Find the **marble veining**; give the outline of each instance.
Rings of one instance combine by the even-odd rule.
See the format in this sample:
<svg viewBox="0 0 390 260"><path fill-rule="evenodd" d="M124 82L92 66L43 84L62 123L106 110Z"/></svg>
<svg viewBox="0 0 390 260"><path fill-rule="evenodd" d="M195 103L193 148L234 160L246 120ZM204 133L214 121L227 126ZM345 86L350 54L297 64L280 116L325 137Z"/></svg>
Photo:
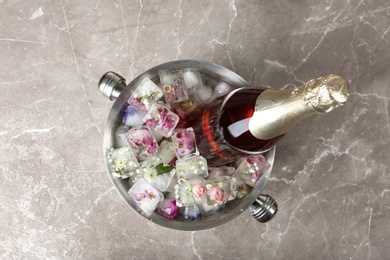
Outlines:
<svg viewBox="0 0 390 260"><path fill-rule="evenodd" d="M241 0L219 1L154 0L36 1L0 0L0 110L0 172L0 258L5 259L313 259L388 259L390 234L389 122L390 46L390 4L387 0L309 1L245 1ZM255 86L269 86L280 89L295 87L313 78L335 72L350 82L351 94L346 105L324 116L310 118L299 124L278 143L274 171L264 191L276 198L280 211L273 220L265 224L257 223L247 211L228 223L208 230L188 232L167 229L145 220L121 200L105 171L102 144L105 122L112 104L97 92L97 82L106 71L115 71L130 80L151 67L170 60L191 59L211 61L231 69Z"/></svg>

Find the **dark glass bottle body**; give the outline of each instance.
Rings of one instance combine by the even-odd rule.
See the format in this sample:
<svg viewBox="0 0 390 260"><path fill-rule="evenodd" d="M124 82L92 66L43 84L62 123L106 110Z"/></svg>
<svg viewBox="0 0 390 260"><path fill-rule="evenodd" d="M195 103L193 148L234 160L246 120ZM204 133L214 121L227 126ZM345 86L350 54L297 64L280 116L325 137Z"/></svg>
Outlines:
<svg viewBox="0 0 390 260"><path fill-rule="evenodd" d="M257 98L264 90L256 88L243 88L237 90L206 105L199 108L190 115L189 123L194 129L196 136L198 149L203 157L207 158L209 166L220 166L234 161L239 157L245 157L252 154L257 154L265 152L272 148L275 144L283 135L280 135L270 139L266 140L259 139L253 136L249 130L249 121L253 116Z"/></svg>

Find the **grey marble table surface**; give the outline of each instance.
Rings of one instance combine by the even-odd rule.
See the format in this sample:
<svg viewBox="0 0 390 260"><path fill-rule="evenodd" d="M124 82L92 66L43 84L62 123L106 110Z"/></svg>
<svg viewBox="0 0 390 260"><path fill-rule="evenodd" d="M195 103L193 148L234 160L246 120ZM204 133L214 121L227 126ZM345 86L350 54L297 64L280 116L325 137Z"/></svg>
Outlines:
<svg viewBox="0 0 390 260"><path fill-rule="evenodd" d="M389 108L390 86L390 2L386 0L314 1L262 1L258 0L204 1L169 0L165 1L87 0L32 1L0 0L0 259L390 259L390 181ZM202 231L178 231L159 226L140 216L121 199L106 173L102 147L105 122L113 103L98 94L97 85L100 77L107 71L117 71L129 81L144 71L162 63L183 59L205 60L224 66L234 71L255 86L269 86L278 89L300 85L315 77L336 73L350 82L351 94L346 105L327 115L310 118L299 124L277 144L275 167L264 191L278 201L279 211L275 218L265 224L258 223L247 211L228 223Z"/></svg>

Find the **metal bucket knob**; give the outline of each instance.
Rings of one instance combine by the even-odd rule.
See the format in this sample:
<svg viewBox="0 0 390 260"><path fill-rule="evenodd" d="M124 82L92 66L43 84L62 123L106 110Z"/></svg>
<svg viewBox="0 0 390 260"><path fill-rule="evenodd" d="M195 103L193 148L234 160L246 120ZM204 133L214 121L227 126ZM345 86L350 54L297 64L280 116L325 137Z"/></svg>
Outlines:
<svg viewBox="0 0 390 260"><path fill-rule="evenodd" d="M124 78L115 72L109 71L102 76L99 82L98 87L100 91L106 99L107 98L111 100L111 101L115 100L126 87L126 83Z"/></svg>
<svg viewBox="0 0 390 260"><path fill-rule="evenodd" d="M252 216L257 220L262 223L265 223L272 219L276 214L277 212L277 204L276 202L271 196L263 194L260 194L258 198L254 201L250 207L250 211Z"/></svg>

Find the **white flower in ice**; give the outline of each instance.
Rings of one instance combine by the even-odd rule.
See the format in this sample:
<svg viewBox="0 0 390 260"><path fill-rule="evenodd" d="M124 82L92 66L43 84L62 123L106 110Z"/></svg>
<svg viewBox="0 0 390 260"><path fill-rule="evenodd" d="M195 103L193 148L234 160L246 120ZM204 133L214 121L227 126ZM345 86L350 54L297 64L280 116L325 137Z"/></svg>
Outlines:
<svg viewBox="0 0 390 260"><path fill-rule="evenodd" d="M155 181L153 180L156 178L157 174L156 170L153 168L147 168L145 171L144 178L149 182Z"/></svg>

